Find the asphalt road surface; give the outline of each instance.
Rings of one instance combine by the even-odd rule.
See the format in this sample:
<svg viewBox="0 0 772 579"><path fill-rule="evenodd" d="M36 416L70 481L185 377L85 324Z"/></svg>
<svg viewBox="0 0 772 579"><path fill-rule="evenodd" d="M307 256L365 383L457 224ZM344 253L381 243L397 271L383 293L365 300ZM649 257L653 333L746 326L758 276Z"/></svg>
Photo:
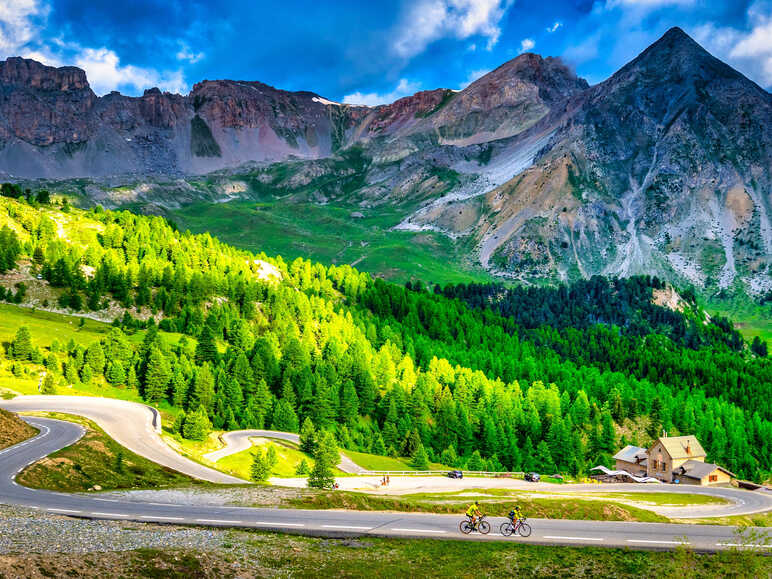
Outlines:
<svg viewBox="0 0 772 579"><path fill-rule="evenodd" d="M492 530L490 535L462 535L457 529L461 516L380 512L315 511L214 506L200 506L134 502L104 498L96 495L68 494L25 488L15 482L15 476L24 468L53 452L78 440L83 434L83 428L72 423L28 416L27 421L41 430L38 436L0 452L0 502L43 510L60 515L95 519L128 520L146 522L261 529L321 536L375 536L425 538L448 538L474 540L507 540L540 544L563 545L585 545L653 549L671 549L684 544L695 550L711 551L732 548L769 548L737 534L733 527L702 525L693 526L670 524L530 519L534 533L528 538L504 538L496 533L503 519L491 519ZM771 528L762 531L772 532Z"/></svg>

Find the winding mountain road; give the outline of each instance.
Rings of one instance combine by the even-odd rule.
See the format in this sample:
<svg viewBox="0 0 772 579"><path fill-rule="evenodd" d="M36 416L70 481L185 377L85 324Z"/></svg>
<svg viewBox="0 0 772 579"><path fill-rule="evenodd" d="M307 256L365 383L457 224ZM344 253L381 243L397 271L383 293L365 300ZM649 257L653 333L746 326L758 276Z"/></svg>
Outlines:
<svg viewBox="0 0 772 579"><path fill-rule="evenodd" d="M15 476L24 468L53 452L78 440L85 433L80 425L44 418L28 417L24 419L41 431L37 436L0 452L0 502L80 518L261 529L319 536L379 536L409 538L442 538L476 540L503 540L554 545L585 545L653 549L670 549L686 544L694 550L712 551L730 548L769 548L737 534L733 527L721 526L531 519L534 534L528 538L504 538L496 533L501 520L491 520L493 529L490 535L461 535L456 528L461 516L380 512L318 511L153 503L104 498L93 494L68 494L25 488L16 483Z"/></svg>
<svg viewBox="0 0 772 579"><path fill-rule="evenodd" d="M15 412L27 412L42 411L67 413L85 417L95 422L112 438L133 452L157 463L193 477L210 482L226 484L246 484L244 480L207 467L182 456L167 445L160 436L160 419L156 410L144 404L108 398L77 396L37 395L33 396L21 396L8 400L0 400L0 408Z"/></svg>
<svg viewBox="0 0 772 579"><path fill-rule="evenodd" d="M210 505L185 505L115 499L91 495L74 495L26 488L16 484L15 476L25 467L79 439L85 431L81 426L64 421L25 416L26 421L40 429L38 436L0 452L0 503L13 504L78 517L218 526L257 528L322 536L358 536L363 535L454 538L480 540L502 539L496 532L501 521L494 521L491 535L462 536L457 530L459 516L449 515L338 511L313 511L282 509L259 509ZM10 400L0 400L0 407L13 411L52 411L76 414L93 420L118 442L138 454L165 466L210 482L244 484L243 480L229 476L180 456L157 435L160 427L157 411L143 404L104 398L56 396L21 396ZM526 541L543 544L598 545L666 549L673 548L686 540L693 549L713 550L746 544L733 527L721 526L533 519L534 534ZM577 485L576 492L683 492L715 495L731 501L726 505L701 505L684 508L674 507L673 516L709 517L746 514L772 509L772 494L721 488L680 487L652 488L642 485L603 485ZM298 443L296 434L260 430L227 433L222 437L226 446L215 453L220 458L250 447L250 437L268 437ZM468 487L470 481L450 481ZM433 481L421 479L428 485Z"/></svg>

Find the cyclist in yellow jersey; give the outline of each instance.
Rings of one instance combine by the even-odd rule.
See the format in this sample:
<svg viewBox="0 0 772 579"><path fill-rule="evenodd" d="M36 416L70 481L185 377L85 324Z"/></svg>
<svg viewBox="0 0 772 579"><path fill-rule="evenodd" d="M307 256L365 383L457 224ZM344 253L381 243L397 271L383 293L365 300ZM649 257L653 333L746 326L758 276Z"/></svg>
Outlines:
<svg viewBox="0 0 772 579"><path fill-rule="evenodd" d="M482 514L480 510L478 501L476 501L470 505L466 511L466 515L470 518L472 522L473 528L476 528L477 523L478 519Z"/></svg>

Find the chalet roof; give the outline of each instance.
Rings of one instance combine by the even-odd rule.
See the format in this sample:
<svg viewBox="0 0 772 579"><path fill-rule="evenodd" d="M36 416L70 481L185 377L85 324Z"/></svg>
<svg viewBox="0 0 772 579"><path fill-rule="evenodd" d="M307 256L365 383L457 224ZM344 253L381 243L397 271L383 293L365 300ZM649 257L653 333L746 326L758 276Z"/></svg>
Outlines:
<svg viewBox="0 0 772 579"><path fill-rule="evenodd" d="M672 459L692 458L699 457L705 457L706 453L701 445L694 435L686 435L688 436L668 437L659 437L652 447L659 441Z"/></svg>
<svg viewBox="0 0 772 579"><path fill-rule="evenodd" d="M631 463L639 462L639 464L646 464L647 458L647 449L631 445L628 445L622 449L616 454L613 457L614 459ZM636 459L641 459L640 462Z"/></svg>
<svg viewBox="0 0 772 579"><path fill-rule="evenodd" d="M717 470L721 470L735 478L735 474L716 464L693 460L688 460L674 471L686 477L697 479L701 479Z"/></svg>

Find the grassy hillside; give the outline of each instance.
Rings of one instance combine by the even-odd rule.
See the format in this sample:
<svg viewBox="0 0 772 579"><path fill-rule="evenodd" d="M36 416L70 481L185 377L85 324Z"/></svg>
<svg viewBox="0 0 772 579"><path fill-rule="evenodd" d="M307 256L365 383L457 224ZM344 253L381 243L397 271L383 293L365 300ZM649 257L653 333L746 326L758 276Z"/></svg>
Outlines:
<svg viewBox="0 0 772 579"><path fill-rule="evenodd" d="M0 450L17 444L33 436L37 433L36 429L22 420L16 415L0 408Z"/></svg>
<svg viewBox="0 0 772 579"><path fill-rule="evenodd" d="M430 280L443 283L451 283L492 280L491 275L470 262L466 249L443 235L431 232L416 233L390 230L401 221L402 212L388 207L365 209L357 206L323 205L312 203L288 203L279 201L253 202L236 201L222 204L201 203L186 206L172 213L172 218L182 227L198 233L208 232L226 242L242 249L281 256L288 260L300 257L328 264L348 264L395 282L411 280Z"/></svg>

